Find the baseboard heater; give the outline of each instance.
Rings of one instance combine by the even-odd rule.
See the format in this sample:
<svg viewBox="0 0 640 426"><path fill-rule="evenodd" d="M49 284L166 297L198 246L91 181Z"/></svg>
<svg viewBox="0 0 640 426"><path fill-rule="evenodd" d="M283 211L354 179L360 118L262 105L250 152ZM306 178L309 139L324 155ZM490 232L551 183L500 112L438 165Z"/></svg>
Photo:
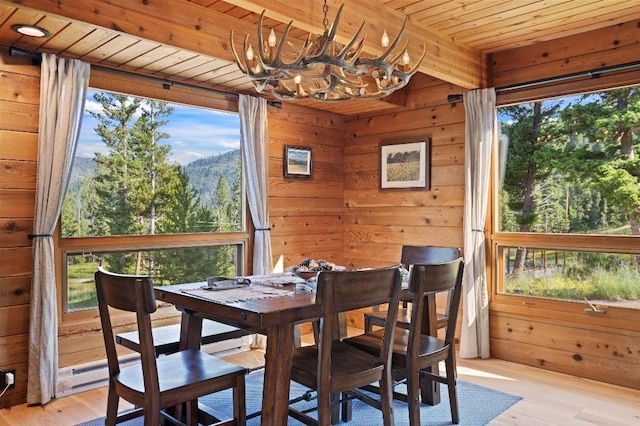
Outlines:
<svg viewBox="0 0 640 426"><path fill-rule="evenodd" d="M97 361L59 369L58 372L56 397L62 397L108 385L107 384L108 372L108 367L106 359L105 360ZM225 354L248 349L252 340L250 335L235 339L231 339L203 346L202 350L208 353L218 355ZM133 365L140 362L139 354L130 354L120 357L121 367Z"/></svg>

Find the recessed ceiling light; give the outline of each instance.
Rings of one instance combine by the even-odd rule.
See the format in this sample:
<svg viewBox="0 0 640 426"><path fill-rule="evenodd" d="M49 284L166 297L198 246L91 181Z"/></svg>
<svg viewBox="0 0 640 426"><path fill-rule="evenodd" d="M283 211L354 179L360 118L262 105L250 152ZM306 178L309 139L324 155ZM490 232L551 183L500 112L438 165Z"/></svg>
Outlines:
<svg viewBox="0 0 640 426"><path fill-rule="evenodd" d="M52 34L45 29L34 25L17 24L10 27L15 31L23 35L39 38L48 37Z"/></svg>

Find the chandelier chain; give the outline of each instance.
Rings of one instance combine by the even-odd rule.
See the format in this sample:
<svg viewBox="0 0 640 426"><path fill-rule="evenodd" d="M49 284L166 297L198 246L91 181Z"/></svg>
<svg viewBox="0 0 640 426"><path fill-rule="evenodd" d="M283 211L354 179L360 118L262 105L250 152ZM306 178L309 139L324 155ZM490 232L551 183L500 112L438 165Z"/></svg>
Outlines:
<svg viewBox="0 0 640 426"><path fill-rule="evenodd" d="M328 7L327 2L328 1L324 0L323 11L324 15L323 24L325 32L328 30Z"/></svg>

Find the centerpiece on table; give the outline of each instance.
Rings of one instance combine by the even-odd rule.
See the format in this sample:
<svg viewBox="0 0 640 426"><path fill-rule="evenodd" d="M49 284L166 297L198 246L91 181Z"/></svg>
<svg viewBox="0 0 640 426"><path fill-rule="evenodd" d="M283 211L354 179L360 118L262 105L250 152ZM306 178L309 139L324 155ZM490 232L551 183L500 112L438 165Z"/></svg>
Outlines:
<svg viewBox="0 0 640 426"><path fill-rule="evenodd" d="M304 279L309 280L317 276L318 273L324 271L345 271L347 267L334 264L323 259L315 259L305 258L295 265L288 268L286 270L294 273Z"/></svg>

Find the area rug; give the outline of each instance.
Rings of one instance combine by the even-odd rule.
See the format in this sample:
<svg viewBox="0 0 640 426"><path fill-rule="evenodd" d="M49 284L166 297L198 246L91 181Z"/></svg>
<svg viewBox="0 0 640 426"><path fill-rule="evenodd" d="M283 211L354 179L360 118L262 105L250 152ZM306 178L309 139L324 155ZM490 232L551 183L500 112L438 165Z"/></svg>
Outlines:
<svg viewBox="0 0 640 426"><path fill-rule="evenodd" d="M458 398L460 414L460 425L471 426L485 425L521 399L520 397L462 381L458 381ZM256 413L260 408L262 396L263 371L257 371L247 375L246 388L247 414L251 417L246 423L251 426L260 425L260 416ZM437 426L444 425L451 425L451 418L448 395L446 385L441 385L441 403L435 406L421 405L421 425ZM382 416L380 411L358 400L353 400L353 419L340 425L367 426L382 425ZM231 416L231 391L227 390L218 393L206 396L200 399L201 403L209 407L223 419ZM408 410L406 404L400 401L394 401L395 424L399 426L408 424ZM292 381L290 395L292 399L300 397L306 393L308 389ZM299 409L313 408L316 404L316 399L297 401L294 406ZM77 426L98 426L104 425L104 418L82 423ZM142 418L137 418L121 424L125 426L142 426ZM290 418L288 425L297 426L303 424ZM401 385L395 389L401 392L405 390ZM315 417L315 411L309 414Z"/></svg>

